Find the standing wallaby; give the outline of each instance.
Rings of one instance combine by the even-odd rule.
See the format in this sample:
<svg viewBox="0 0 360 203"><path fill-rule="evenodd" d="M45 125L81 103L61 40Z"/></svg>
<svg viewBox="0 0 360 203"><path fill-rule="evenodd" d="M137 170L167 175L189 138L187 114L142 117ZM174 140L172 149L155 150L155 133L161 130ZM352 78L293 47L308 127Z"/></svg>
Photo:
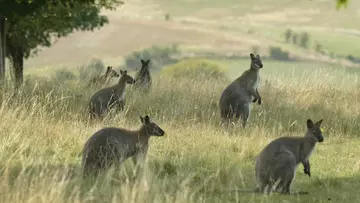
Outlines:
<svg viewBox="0 0 360 203"><path fill-rule="evenodd" d="M224 90L221 95L219 105L221 114L222 122L227 124L233 118L234 113L237 120L242 119L242 124L244 128L250 115L251 102L255 102L258 101L259 106L261 103L261 97L258 91L259 82L260 80L259 71L263 66L262 62L259 55L255 56L252 52L250 55L251 60L250 69L247 70L239 77L228 86ZM252 100L252 96L255 96L254 100Z"/></svg>
<svg viewBox="0 0 360 203"><path fill-rule="evenodd" d="M90 82L92 84L106 84L104 83L108 84L111 78L115 77L119 77L120 75L114 70L113 70L111 66L108 66L106 72L105 71L105 75L101 76L98 76L91 79Z"/></svg>
<svg viewBox="0 0 360 203"><path fill-rule="evenodd" d="M142 163L145 161L148 149L149 141L150 136L162 136L166 133L158 125L150 121L150 117L147 115L144 117L139 116L142 123L142 125L139 130L133 131L126 130L126 129L110 127L101 129L91 136L85 144L82 154L82 170L84 175L96 174L109 167L114 164L117 166L127 159L133 157L134 164Z"/></svg>
<svg viewBox="0 0 360 203"><path fill-rule="evenodd" d="M118 84L100 90L93 95L90 100L89 104L89 108L90 118L92 119L96 117L101 117L103 114L111 109L116 106L121 110L125 109L124 108L124 104L125 92L126 84L132 84L135 82L133 78L131 76L127 75L127 70L124 71L120 70L121 76L119 80Z"/></svg>
<svg viewBox="0 0 360 203"><path fill-rule="evenodd" d="M295 176L295 172L298 164L301 162L304 167L304 173L310 176L310 167L309 158L314 149L317 142L323 142L324 139L322 134L322 130L320 126L323 120L322 119L314 124L311 119L307 119L307 131L304 137L282 137L275 140L268 144L257 157L255 170L257 183L258 183L258 192L265 193L271 193L275 188L275 191L285 194L290 194L290 186Z"/></svg>
<svg viewBox="0 0 360 203"><path fill-rule="evenodd" d="M137 74L135 78L136 82L134 85L136 87L141 88L146 91L147 91L151 88L152 82L151 76L149 70L149 66L150 60L146 60L141 59L142 66L140 71Z"/></svg>

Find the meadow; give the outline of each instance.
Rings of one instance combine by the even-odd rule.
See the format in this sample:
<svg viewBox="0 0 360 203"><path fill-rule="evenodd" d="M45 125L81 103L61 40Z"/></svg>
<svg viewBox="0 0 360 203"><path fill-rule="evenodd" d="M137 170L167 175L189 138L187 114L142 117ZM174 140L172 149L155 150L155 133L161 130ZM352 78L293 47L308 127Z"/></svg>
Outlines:
<svg viewBox="0 0 360 203"><path fill-rule="evenodd" d="M163 70L153 75L154 79L153 88L148 96L140 94L129 86L126 96L127 107L124 112L111 114L102 122L89 122L85 113L89 98L98 87L89 88L77 77L66 80L56 80L49 72L48 77L37 78L33 75L28 75L25 85L21 91L14 95L11 89L3 90L0 109L0 147L1 174L0 179L0 202L7 202L264 202L358 202L360 185L360 161L358 157L360 140L360 108L358 104L360 100L359 80L360 72L355 69L316 63L264 61L264 67L261 71L261 83L260 92L263 98L263 105L253 105L248 127L244 129L238 125L228 131L219 126L220 118L217 104L222 90L232 80L249 67L249 60L225 60L219 61L198 59L214 68L209 71L206 66L199 70L181 69L174 75L176 67ZM292 186L292 191L309 191L311 195L301 196L284 196L276 194L267 196L236 192L226 190L238 188L249 189L255 187L254 170L255 157L268 142L283 135L303 136L306 129L306 120L309 118L316 120L323 118L324 135L325 141L318 145L310 160L312 171L311 179L302 172L302 165L298 167L296 178ZM111 126L135 129L140 126L139 115L149 114L152 119L167 132L165 137L151 138L147 163L143 171L135 171L131 162L126 162L124 168L114 170L92 182L81 179L80 165L81 159L80 153L85 142L93 133L105 126Z"/></svg>
<svg viewBox="0 0 360 203"><path fill-rule="evenodd" d="M350 63L346 56L360 57L359 1L351 0L347 9L336 11L334 1L313 0L307 1L280 0L276 1L264 0L249 1L241 0L181 0L177 1L159 0L128 0L115 11L103 11L111 23L93 32L77 32L60 39L49 48L41 48L41 52L25 61L25 85L18 91L13 91L11 83L0 91L0 202L149 202L197 203L202 202L262 202L266 203L311 202L358 202L360 185L360 105L360 64ZM176 44L182 54L194 54L196 60L179 59L180 63L152 69L153 86L149 96L127 86L125 112L112 113L103 121L89 122L86 112L89 99L101 86L89 86L82 77L80 64L85 64L92 58L98 58L118 71L123 66L135 77L135 69L126 66L126 59L130 54L155 45L170 46ZM309 117L316 121L323 118L324 142L318 144L310 159L312 177L303 174L303 168L300 164L291 191L308 191L310 195L298 196L294 195L286 196L275 194L269 196L231 191L236 188L251 189L255 187L254 165L257 154L271 141L281 136L304 136L306 129L306 121ZM135 170L131 162L126 162L122 169L113 169L93 182L80 178L81 151L86 140L99 129L110 126L136 129L141 126L139 116L146 114L165 131L167 136L151 138L147 163L142 171ZM218 102L223 89L250 66L248 55L257 46L264 64L261 74L260 93L262 97L262 105L253 104L247 128L243 129L239 124L230 129L221 129ZM305 48L285 42L283 34L288 28L298 33L306 32L310 35L309 48ZM292 60L279 61L269 58L269 48L276 46L288 52ZM326 51L325 55L314 50L315 43L320 43ZM231 53L238 54L233 60L223 56ZM201 58L203 53L212 53L215 57Z"/></svg>

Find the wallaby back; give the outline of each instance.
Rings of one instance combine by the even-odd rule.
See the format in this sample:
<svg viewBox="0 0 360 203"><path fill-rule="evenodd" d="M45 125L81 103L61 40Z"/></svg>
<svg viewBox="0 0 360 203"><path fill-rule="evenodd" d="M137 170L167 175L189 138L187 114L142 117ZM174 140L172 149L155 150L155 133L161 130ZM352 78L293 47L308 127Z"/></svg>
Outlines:
<svg viewBox="0 0 360 203"><path fill-rule="evenodd" d="M309 158L317 142L322 142L323 140L322 132L320 128L322 120L321 120L315 124L308 118L307 125L308 129L305 137L282 137L275 140L268 144L261 152L256 160L255 170L257 182L261 192L269 193L274 190L279 191L285 194L290 194L290 186L295 176L295 172L297 165L301 162L304 166L304 172L310 176L310 169Z"/></svg>
<svg viewBox="0 0 360 203"><path fill-rule="evenodd" d="M126 70L124 71L120 70L121 76L119 80L118 84L114 85L110 87L104 88L96 92L91 98L89 104L89 111L91 118L99 117L100 118L106 112L110 110L115 107L119 107L120 111L124 109L124 107L125 89L127 84L132 84L135 82L133 78L131 76L127 75L127 71Z"/></svg>
<svg viewBox="0 0 360 203"><path fill-rule="evenodd" d="M141 117L142 125L139 130L132 131L121 128L110 127L101 129L91 136L84 146L82 153L82 170L85 176L91 174L95 175L105 169L106 169L112 165L118 165L130 157L134 157L135 162L139 159L144 160L148 149L148 141L151 136L163 136L165 132L157 125L155 123L151 122L149 116L145 116L145 118Z"/></svg>

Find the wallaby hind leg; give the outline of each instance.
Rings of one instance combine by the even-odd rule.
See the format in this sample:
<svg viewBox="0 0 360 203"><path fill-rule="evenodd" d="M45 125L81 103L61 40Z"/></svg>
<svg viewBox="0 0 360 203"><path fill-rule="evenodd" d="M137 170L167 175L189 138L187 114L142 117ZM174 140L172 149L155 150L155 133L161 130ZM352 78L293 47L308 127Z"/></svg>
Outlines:
<svg viewBox="0 0 360 203"><path fill-rule="evenodd" d="M122 111L125 109L125 102L126 101L122 100L118 102L118 108L121 112Z"/></svg>
<svg viewBox="0 0 360 203"><path fill-rule="evenodd" d="M242 105L238 105L238 107L236 109L236 113L235 115L237 120L241 119L242 123L242 125L245 129L248 120L250 116L250 104L240 104Z"/></svg>
<svg viewBox="0 0 360 203"><path fill-rule="evenodd" d="M296 161L294 155L289 152L283 152L278 155L277 160L278 163L274 174L274 179L280 179L279 183L276 187L276 191L277 191L283 194L290 194L290 187L295 175L295 171Z"/></svg>
<svg viewBox="0 0 360 203"><path fill-rule="evenodd" d="M259 192L267 195L271 193L273 185L269 183L267 184L262 184L259 189L261 190Z"/></svg>
<svg viewBox="0 0 360 203"><path fill-rule="evenodd" d="M234 113L233 112L232 108L230 105L229 109L225 110L221 110L221 126L227 128L229 127L229 123L231 122L231 118L232 118Z"/></svg>

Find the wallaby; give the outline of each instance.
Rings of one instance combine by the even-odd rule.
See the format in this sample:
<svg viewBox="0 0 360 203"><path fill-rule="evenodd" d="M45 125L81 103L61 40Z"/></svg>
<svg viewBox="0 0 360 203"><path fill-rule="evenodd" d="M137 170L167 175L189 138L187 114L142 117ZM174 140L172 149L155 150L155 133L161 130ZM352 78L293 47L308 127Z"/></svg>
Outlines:
<svg viewBox="0 0 360 203"><path fill-rule="evenodd" d="M108 66L106 71L105 74L106 75L101 76L97 76L92 78L89 82L92 84L106 84L104 83L108 84L111 78L115 77L119 77L120 75L114 70L113 69L111 66Z"/></svg>
<svg viewBox="0 0 360 203"><path fill-rule="evenodd" d="M122 162L131 157L136 165L141 164L145 161L148 149L149 141L150 136L162 136L166 133L158 125L151 121L149 116L147 115L144 117L139 116L142 124L139 130L132 131L121 128L110 127L101 129L91 136L85 144L82 154L82 171L85 176L92 174L95 175L113 165L119 166Z"/></svg>
<svg viewBox="0 0 360 203"><path fill-rule="evenodd" d="M235 113L236 120L242 119L242 124L244 128L250 116L251 102L256 102L260 105L262 101L258 89L260 80L259 71L263 66L262 62L259 55L255 55L251 52L250 57L251 61L250 68L228 86L224 90L221 95L219 104L221 115L222 123L227 124L232 119ZM252 101L252 96L256 97Z"/></svg>
<svg viewBox="0 0 360 203"><path fill-rule="evenodd" d="M116 106L119 107L119 111L124 109L125 102L124 104L125 92L126 84L133 84L135 81L131 76L127 75L127 70L124 71L120 70L121 76L119 80L118 84L102 89L96 92L91 98L89 104L89 108L90 118L92 119L96 117L100 118L106 112Z"/></svg>
<svg viewBox="0 0 360 203"><path fill-rule="evenodd" d="M150 60L146 60L141 59L142 66L140 71L137 74L135 78L136 82L134 85L136 87L141 88L146 91L147 91L151 88L152 82L151 76L149 70L149 66Z"/></svg>
<svg viewBox="0 0 360 203"><path fill-rule="evenodd" d="M295 175L297 165L301 162L304 167L304 173L311 177L309 158L314 149L317 142L323 142L324 139L322 134L322 130L320 126L323 120L322 119L313 125L312 119L307 119L307 131L304 137L282 137L275 140L268 144L261 152L257 158L256 161L255 173L258 186L257 191L263 193L268 193L275 191L285 194L290 194L290 187ZM301 193L307 193L306 191Z"/></svg>

